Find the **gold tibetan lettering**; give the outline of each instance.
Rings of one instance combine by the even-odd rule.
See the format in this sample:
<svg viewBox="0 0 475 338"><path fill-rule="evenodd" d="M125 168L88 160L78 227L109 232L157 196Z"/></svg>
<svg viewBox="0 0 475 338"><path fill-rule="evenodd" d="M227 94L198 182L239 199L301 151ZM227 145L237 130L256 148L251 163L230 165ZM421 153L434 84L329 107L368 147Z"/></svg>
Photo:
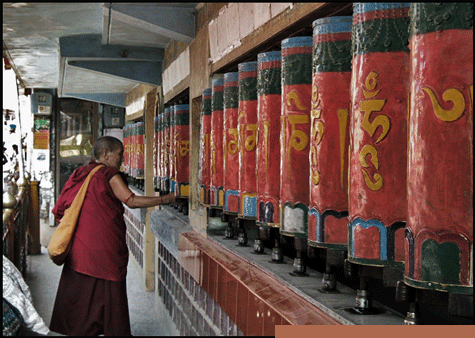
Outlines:
<svg viewBox="0 0 475 338"><path fill-rule="evenodd" d="M366 161L366 156L371 153L371 161L374 167L378 170L379 168L378 154L377 150L374 146L370 145L365 145L362 149L360 153L359 158L360 164L365 168L371 167ZM362 173L363 173L366 185L372 190L376 191L381 189L383 185L383 177L378 172L373 177L375 181L373 182L370 178L367 172L362 168Z"/></svg>
<svg viewBox="0 0 475 338"><path fill-rule="evenodd" d="M373 91L376 87L378 82L376 78L380 75L379 74L373 71L367 76L367 77L365 81L365 87L361 88L363 89L363 93L365 97L367 99L375 97L380 91L380 89L374 92L370 92Z"/></svg>
<svg viewBox="0 0 475 338"><path fill-rule="evenodd" d="M378 126L381 126L383 130L382 131L379 137L376 141L377 144L384 139L387 135L389 131L390 127L390 123L389 118L385 115L379 115L371 122L368 121L372 112L376 112L381 111L385 104L387 99L380 99L378 100L374 99L372 100L362 100L360 106L360 110L365 112L361 126L364 129L373 137Z"/></svg>
<svg viewBox="0 0 475 338"><path fill-rule="evenodd" d="M305 107L301 104L299 96L297 92L296 91L292 91L287 95L286 100L287 106L291 107L292 105L291 101L293 100L295 104L296 107L300 110L306 110L306 107Z"/></svg>
<svg viewBox="0 0 475 338"><path fill-rule="evenodd" d="M434 109L434 112L437 117L443 121L447 122L451 122L459 119L462 115L465 109L465 100L462 93L458 89L454 88L447 89L444 93L442 97L444 101L453 101L453 108L450 110L444 110L441 106L437 99L436 95L434 94L433 90L428 87L421 88L429 95Z"/></svg>

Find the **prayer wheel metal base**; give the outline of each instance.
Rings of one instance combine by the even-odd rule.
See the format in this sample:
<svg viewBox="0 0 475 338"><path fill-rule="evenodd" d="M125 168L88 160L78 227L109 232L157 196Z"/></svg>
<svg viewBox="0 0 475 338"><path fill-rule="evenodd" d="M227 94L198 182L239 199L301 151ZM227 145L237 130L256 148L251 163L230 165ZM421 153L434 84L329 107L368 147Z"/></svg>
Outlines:
<svg viewBox="0 0 475 338"><path fill-rule="evenodd" d="M234 237L234 230L231 224L232 223L228 223L228 225L226 229L225 230L225 239L233 239Z"/></svg>
<svg viewBox="0 0 475 338"><path fill-rule="evenodd" d="M295 259L294 257L293 268L293 272L288 274L292 275L290 276L299 277L306 277L310 276L306 273L306 268L305 261L303 257L296 257ZM301 252L299 251L296 253L298 254Z"/></svg>
<svg viewBox="0 0 475 338"><path fill-rule="evenodd" d="M357 291L355 302L355 306L351 309L356 313L362 315L373 315L378 314L383 312L383 310L376 308L372 307L372 293L368 290L366 277L360 277L360 287Z"/></svg>
<svg viewBox="0 0 475 338"><path fill-rule="evenodd" d="M258 238L259 239L255 239L254 244L254 252L259 254L263 254L265 249L265 247L262 239Z"/></svg>
<svg viewBox="0 0 475 338"><path fill-rule="evenodd" d="M243 230L239 233L238 238L238 245L241 246L247 246L248 242L248 239L245 230Z"/></svg>
<svg viewBox="0 0 475 338"><path fill-rule="evenodd" d="M305 253L307 250L306 244L307 240L306 238L294 238L294 244L296 251L296 257L294 258L293 267L293 272L289 275L296 277L305 277L309 276L306 272L305 257Z"/></svg>
<svg viewBox="0 0 475 338"><path fill-rule="evenodd" d="M344 261L344 251L336 250L332 250L328 249L326 252L326 263L325 272L322 279L322 287L318 290L323 293L340 293L337 289L336 275L333 267L339 265L343 265Z"/></svg>
<svg viewBox="0 0 475 338"><path fill-rule="evenodd" d="M233 224L237 222L235 215L231 215L225 212L224 211L221 215L221 222L226 223L227 221L228 225L225 230L225 235L224 239L234 239L235 231L233 225Z"/></svg>
<svg viewBox="0 0 475 338"><path fill-rule="evenodd" d="M338 289L337 291L337 286L336 275L333 270L327 259L325 274L324 272L322 280L322 285L321 289L319 289L320 292L325 293L339 293Z"/></svg>
<svg viewBox="0 0 475 338"><path fill-rule="evenodd" d="M296 256L294 259L293 268L293 272L289 274L295 277L305 277L310 276L306 272L305 258L305 254L307 251L308 246L307 245L307 237L294 237L294 247L296 251Z"/></svg>
<svg viewBox="0 0 475 338"><path fill-rule="evenodd" d="M323 275L322 282L322 286L320 290L319 291L323 293L339 293L338 289L337 291L337 286L336 277L335 273L324 273Z"/></svg>
<svg viewBox="0 0 475 338"><path fill-rule="evenodd" d="M404 325L416 325L423 324L420 322L419 315L419 314L417 310L418 307L416 302L412 302L410 305L410 311L408 311L405 319L404 320Z"/></svg>
<svg viewBox="0 0 475 338"><path fill-rule="evenodd" d="M272 250L272 261L271 259L270 263L283 263L283 257L284 259L283 252L283 251L280 244L280 239L278 231L274 238L275 245Z"/></svg>
<svg viewBox="0 0 475 338"><path fill-rule="evenodd" d="M372 310L372 299L371 294L368 290L364 290L358 289L355 301L355 306L354 310L359 313L362 314L373 314L371 310Z"/></svg>
<svg viewBox="0 0 475 338"><path fill-rule="evenodd" d="M282 249L278 246L277 246L272 249L272 259L271 263L282 263L283 261L283 254Z"/></svg>
<svg viewBox="0 0 475 338"><path fill-rule="evenodd" d="M244 226L245 220L239 218L236 220L238 225L239 230L238 241L238 245L241 246L247 246L248 244L248 239Z"/></svg>
<svg viewBox="0 0 475 338"><path fill-rule="evenodd" d="M267 226L259 226L258 229L258 236L259 236L254 242L254 252L259 254L263 254L265 249L264 241L271 239L271 228Z"/></svg>

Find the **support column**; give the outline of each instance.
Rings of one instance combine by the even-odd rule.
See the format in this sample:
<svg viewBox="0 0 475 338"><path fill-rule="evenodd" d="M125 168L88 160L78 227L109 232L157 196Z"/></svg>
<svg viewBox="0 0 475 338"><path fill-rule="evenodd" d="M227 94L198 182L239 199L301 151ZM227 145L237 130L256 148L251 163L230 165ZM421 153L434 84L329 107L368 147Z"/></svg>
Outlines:
<svg viewBox="0 0 475 338"><path fill-rule="evenodd" d="M148 208L145 219L144 244L144 270L143 268L145 287L146 291L153 291L155 288L155 237L150 229L150 213L155 208ZM157 96L157 89L155 89L146 94L146 102L144 112L145 138L144 142L145 160L145 168L154 168L153 155L154 125L154 113ZM145 186L144 188L145 196L154 196L155 194L153 183L153 170L144 170L144 176Z"/></svg>

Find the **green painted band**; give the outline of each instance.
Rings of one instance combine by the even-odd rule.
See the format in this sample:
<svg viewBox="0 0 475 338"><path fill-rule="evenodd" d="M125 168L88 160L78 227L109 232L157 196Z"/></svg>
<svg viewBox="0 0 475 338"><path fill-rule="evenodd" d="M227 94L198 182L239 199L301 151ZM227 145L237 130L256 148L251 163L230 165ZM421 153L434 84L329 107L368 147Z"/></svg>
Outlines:
<svg viewBox="0 0 475 338"><path fill-rule="evenodd" d="M309 246L313 247L330 249L339 250L347 250L348 248L349 247L345 244L341 244L327 243L318 242L310 241L309 239L308 244Z"/></svg>
<svg viewBox="0 0 475 338"><path fill-rule="evenodd" d="M265 95L277 94L281 94L281 68L269 68L258 71L257 92L258 96Z"/></svg>
<svg viewBox="0 0 475 338"><path fill-rule="evenodd" d="M223 91L215 93L212 96L211 105L212 107L211 106L212 111L222 111L224 106L223 97Z"/></svg>
<svg viewBox="0 0 475 338"><path fill-rule="evenodd" d="M312 84L312 53L306 54L296 54L287 56L282 58L282 85L289 85L308 84Z"/></svg>
<svg viewBox="0 0 475 338"><path fill-rule="evenodd" d="M314 45L313 54L313 73L322 72L347 72L351 71L351 62L352 58L351 49L351 40L345 41L333 41L325 42Z"/></svg>
<svg viewBox="0 0 475 338"><path fill-rule="evenodd" d="M404 276L404 283L408 285L413 287L427 289L443 291L454 293L466 294L473 295L473 287L469 286L449 284L445 284L433 282L425 281L417 281L410 278Z"/></svg>
<svg viewBox="0 0 475 338"><path fill-rule="evenodd" d="M162 119L164 128L168 128L170 125L170 116L169 114L165 114L163 120Z"/></svg>
<svg viewBox="0 0 475 338"><path fill-rule="evenodd" d="M234 108L238 108L239 104L239 92L238 87L225 87L224 90L224 108L230 108L230 109Z"/></svg>
<svg viewBox="0 0 475 338"><path fill-rule="evenodd" d="M176 114L175 119L175 125L189 125L189 119L190 121L189 114L190 113L184 113L182 114Z"/></svg>
<svg viewBox="0 0 475 338"><path fill-rule="evenodd" d="M239 86L239 101L250 101L257 100L257 77L249 77L247 78L241 79L240 78L238 88Z"/></svg>
<svg viewBox="0 0 475 338"><path fill-rule="evenodd" d="M473 29L473 2L459 2L436 3L429 2L425 3L412 3L409 10L410 24L410 36L418 35L432 32L455 29Z"/></svg>
<svg viewBox="0 0 475 338"><path fill-rule="evenodd" d="M352 53L353 56L369 53L380 52L397 52L402 51L409 52L408 46L409 30L408 32L409 22L408 18L399 18L395 19L373 20L366 21L353 25L352 38L353 38Z"/></svg>
<svg viewBox="0 0 475 338"><path fill-rule="evenodd" d="M402 270L404 269L404 262L392 261L387 260L371 259L367 259L357 258L350 256L348 256L348 261L353 262L351 263L366 265L370 266L387 267Z"/></svg>
<svg viewBox="0 0 475 338"><path fill-rule="evenodd" d="M201 114L204 115L211 115L212 112L211 107L211 99L206 99L202 101Z"/></svg>
<svg viewBox="0 0 475 338"><path fill-rule="evenodd" d="M308 235L305 228L303 232L293 232L287 231L282 228L281 229L280 233L283 235L284 235L297 238L308 238Z"/></svg>

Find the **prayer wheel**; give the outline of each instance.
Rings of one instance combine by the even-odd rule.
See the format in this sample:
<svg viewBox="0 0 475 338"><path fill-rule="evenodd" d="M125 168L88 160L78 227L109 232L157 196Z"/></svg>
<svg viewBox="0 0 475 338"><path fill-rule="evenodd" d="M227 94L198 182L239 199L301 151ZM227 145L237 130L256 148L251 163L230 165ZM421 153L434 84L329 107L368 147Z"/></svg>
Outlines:
<svg viewBox="0 0 475 338"><path fill-rule="evenodd" d="M163 114L162 125L162 142L163 140L162 147L163 151L162 152L163 159L162 163L163 167L162 180L162 189L164 193L168 193L171 191L170 182L170 121L171 107L166 107Z"/></svg>
<svg viewBox="0 0 475 338"><path fill-rule="evenodd" d="M210 190L210 205L214 207L222 208L224 203L223 178L223 112L224 78L220 77L212 80L211 117L211 157Z"/></svg>
<svg viewBox="0 0 475 338"><path fill-rule="evenodd" d="M223 112L224 133L223 162L223 177L224 199L224 206L223 210L225 214L237 215L239 210L239 180L240 176L239 167L238 111L239 103L238 72L224 73Z"/></svg>
<svg viewBox="0 0 475 338"><path fill-rule="evenodd" d="M238 63L238 83L239 93L238 122L239 144L239 163L240 179L239 183L240 209L238 214L239 218L255 220L257 217L257 186L256 163L257 127L257 62Z"/></svg>
<svg viewBox="0 0 475 338"><path fill-rule="evenodd" d="M137 124L133 123L131 124L130 124L129 145L130 148L129 159L130 164L129 169L130 173L128 174L132 177L136 177L136 125Z"/></svg>
<svg viewBox="0 0 475 338"><path fill-rule="evenodd" d="M163 129L164 111L162 111L158 116L158 148L159 152L158 163L158 169L159 173L157 181L158 188L160 192L164 189L162 184L162 180L164 176L164 139Z"/></svg>
<svg viewBox="0 0 475 338"><path fill-rule="evenodd" d="M132 148L133 126L132 124L128 124L127 127L127 138L128 158L127 171L128 175L131 175L132 173L132 156L133 156L132 152Z"/></svg>
<svg viewBox="0 0 475 338"><path fill-rule="evenodd" d="M169 167L170 177L169 181L170 183L170 191L171 193L175 192L175 185L176 181L175 178L176 156L176 150L175 127L175 117L176 105L170 106L169 125L169 130L170 134L169 139L170 140L169 147L169 163L170 169Z"/></svg>
<svg viewBox="0 0 475 338"><path fill-rule="evenodd" d="M409 3L355 3L354 7L352 36L353 44L351 96L352 112L350 131L349 206L349 219L348 260L353 263L383 267L402 269L404 265L404 229L407 218L406 186L407 154L407 128L409 80L408 17Z"/></svg>
<svg viewBox="0 0 475 338"><path fill-rule="evenodd" d="M153 137L154 141L153 146L153 168L154 166L153 175L153 187L155 190L159 190L159 186L158 182L160 169L159 165L160 163L160 143L158 139L158 134L159 122L160 114L159 114L153 118Z"/></svg>
<svg viewBox="0 0 475 338"><path fill-rule="evenodd" d="M137 125L137 146L138 144L137 153L137 178L142 179L144 179L145 160L144 151L144 139L145 131L144 122L138 122Z"/></svg>
<svg viewBox="0 0 475 338"><path fill-rule="evenodd" d="M257 108L258 128L257 161L257 193L258 215L257 225L264 226L279 227L280 221L279 207L280 185L275 183L280 182L280 130L281 100L281 51L277 51L258 54L258 69L257 82L258 104Z"/></svg>
<svg viewBox="0 0 475 338"><path fill-rule="evenodd" d="M133 123L131 126L131 175L133 178L137 178L137 165L138 145L138 132L137 123Z"/></svg>
<svg viewBox="0 0 475 338"><path fill-rule="evenodd" d="M136 171L135 178L140 179L144 178L143 177L143 168L144 164L143 159L144 161L143 154L144 149L143 146L143 122L138 122L134 125L136 125Z"/></svg>
<svg viewBox="0 0 475 338"><path fill-rule="evenodd" d="M408 188L408 222L406 231L405 264L404 282L412 287L444 291L473 296L473 7L473 3L413 3L410 12L410 36L409 43L411 63L411 97L409 121Z"/></svg>
<svg viewBox="0 0 475 338"><path fill-rule="evenodd" d="M351 46L352 16L338 16L316 20L313 24L312 96L311 107L310 160L310 189L308 243L311 246L346 250L347 245L348 213L348 163L349 129L351 98L350 100L351 66Z"/></svg>
<svg viewBox="0 0 475 338"><path fill-rule="evenodd" d="M210 202L209 198L210 180L210 147L211 125L211 114L212 112L211 107L212 89L208 88L203 91L200 117L201 129L200 159L200 204L204 206L209 206Z"/></svg>
<svg viewBox="0 0 475 338"><path fill-rule="evenodd" d="M137 123L138 133L138 153L137 160L138 158L137 170L137 174L138 178L142 179L144 178L145 162L145 146L144 142L145 130L145 126L143 122L139 122Z"/></svg>
<svg viewBox="0 0 475 338"><path fill-rule="evenodd" d="M124 173L128 174L131 172L129 171L130 165L130 157L129 153L130 153L129 147L130 149L129 140L129 132L130 128L129 125L124 125L123 128L123 135L124 155L124 160L122 165Z"/></svg>
<svg viewBox="0 0 475 338"><path fill-rule="evenodd" d="M175 197L189 197L189 153L190 149L189 126L190 117L188 104L175 106L175 133L176 147L175 152L176 152L175 175L176 182L175 189Z"/></svg>
<svg viewBox="0 0 475 338"><path fill-rule="evenodd" d="M309 180L310 116L311 104L312 76L312 37L295 37L283 40L281 44L282 68L282 99L281 122L281 173L280 182L281 234L307 240L308 224Z"/></svg>

